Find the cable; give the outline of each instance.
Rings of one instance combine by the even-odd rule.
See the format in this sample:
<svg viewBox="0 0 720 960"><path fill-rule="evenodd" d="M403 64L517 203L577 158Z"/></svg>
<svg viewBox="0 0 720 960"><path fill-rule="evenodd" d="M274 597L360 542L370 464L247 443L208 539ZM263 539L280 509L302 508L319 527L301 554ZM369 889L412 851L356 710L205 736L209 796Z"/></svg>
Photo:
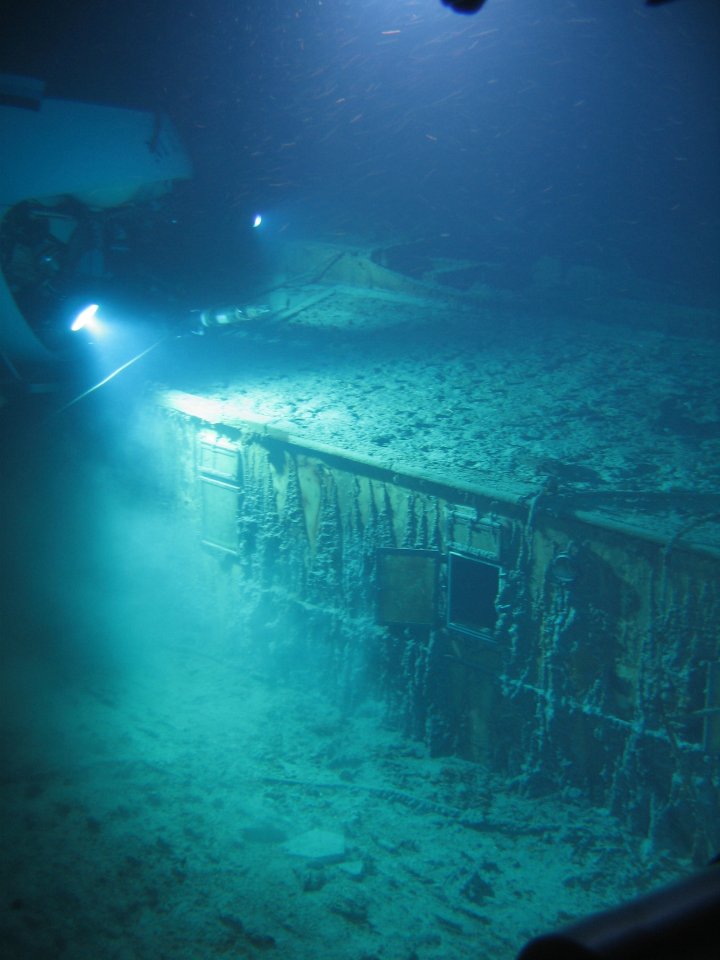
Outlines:
<svg viewBox="0 0 720 960"><path fill-rule="evenodd" d="M123 371L149 353L162 343L169 339L169 335L166 335L120 366L102 380L85 391L61 407L54 411L50 416L50 419L63 413L80 401L105 385Z"/></svg>

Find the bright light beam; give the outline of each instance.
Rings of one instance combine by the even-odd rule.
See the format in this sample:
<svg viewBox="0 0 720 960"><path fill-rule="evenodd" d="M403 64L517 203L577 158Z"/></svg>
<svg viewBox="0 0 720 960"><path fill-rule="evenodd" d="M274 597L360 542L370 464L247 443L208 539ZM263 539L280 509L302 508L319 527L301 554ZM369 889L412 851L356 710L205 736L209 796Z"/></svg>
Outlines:
<svg viewBox="0 0 720 960"><path fill-rule="evenodd" d="M71 331L76 332L80 330L85 329L92 331L97 331L98 327L96 315L100 305L93 303L87 306L77 314L71 326Z"/></svg>
<svg viewBox="0 0 720 960"><path fill-rule="evenodd" d="M53 412L50 416L52 418L64 412L86 397L102 387L123 371L149 353L166 340L169 336L165 336L120 366L98 383L94 385L84 392Z"/></svg>

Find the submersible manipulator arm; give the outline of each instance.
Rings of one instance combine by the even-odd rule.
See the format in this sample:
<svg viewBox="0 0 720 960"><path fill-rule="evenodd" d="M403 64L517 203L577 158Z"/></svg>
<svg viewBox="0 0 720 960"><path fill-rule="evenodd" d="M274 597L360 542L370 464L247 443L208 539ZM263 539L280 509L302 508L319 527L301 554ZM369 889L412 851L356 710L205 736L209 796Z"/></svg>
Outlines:
<svg viewBox="0 0 720 960"><path fill-rule="evenodd" d="M672 884L611 910L591 916L559 931L532 939L518 954L517 960L716 960L720 955L720 854L704 869L686 879Z"/></svg>

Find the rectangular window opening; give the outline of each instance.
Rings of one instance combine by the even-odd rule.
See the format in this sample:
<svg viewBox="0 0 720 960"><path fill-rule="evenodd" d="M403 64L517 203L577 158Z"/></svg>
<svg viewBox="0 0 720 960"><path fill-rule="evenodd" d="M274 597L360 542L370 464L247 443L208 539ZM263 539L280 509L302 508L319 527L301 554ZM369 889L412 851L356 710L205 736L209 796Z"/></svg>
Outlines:
<svg viewBox="0 0 720 960"><path fill-rule="evenodd" d="M501 568L495 564L456 553L450 553L448 557L448 596L447 619L448 627L461 632L486 639L493 639L497 618L496 601L500 585Z"/></svg>
<svg viewBox="0 0 720 960"><path fill-rule="evenodd" d="M227 554L238 554L238 519L242 480L242 464L239 444L210 430L202 430L199 435L197 464L200 484L200 503L203 544Z"/></svg>
<svg viewBox="0 0 720 960"><path fill-rule="evenodd" d="M418 549L382 548L378 550L378 590L377 621L384 624L433 625L436 621L438 552Z"/></svg>

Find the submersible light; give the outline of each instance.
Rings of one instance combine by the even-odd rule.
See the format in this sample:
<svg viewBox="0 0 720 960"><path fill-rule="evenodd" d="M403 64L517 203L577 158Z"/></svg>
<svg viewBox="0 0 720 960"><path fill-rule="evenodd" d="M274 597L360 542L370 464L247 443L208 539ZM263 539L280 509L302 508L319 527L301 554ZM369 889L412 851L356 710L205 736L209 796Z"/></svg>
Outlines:
<svg viewBox="0 0 720 960"><path fill-rule="evenodd" d="M97 312L99 308L99 304L95 303L91 303L82 309L75 317L70 327L71 331L76 332L85 329L95 333L98 329L97 316Z"/></svg>
<svg viewBox="0 0 720 960"><path fill-rule="evenodd" d="M262 224L263 220L262 215L258 214L256 214L253 221L253 227L254 229L259 228Z"/></svg>

